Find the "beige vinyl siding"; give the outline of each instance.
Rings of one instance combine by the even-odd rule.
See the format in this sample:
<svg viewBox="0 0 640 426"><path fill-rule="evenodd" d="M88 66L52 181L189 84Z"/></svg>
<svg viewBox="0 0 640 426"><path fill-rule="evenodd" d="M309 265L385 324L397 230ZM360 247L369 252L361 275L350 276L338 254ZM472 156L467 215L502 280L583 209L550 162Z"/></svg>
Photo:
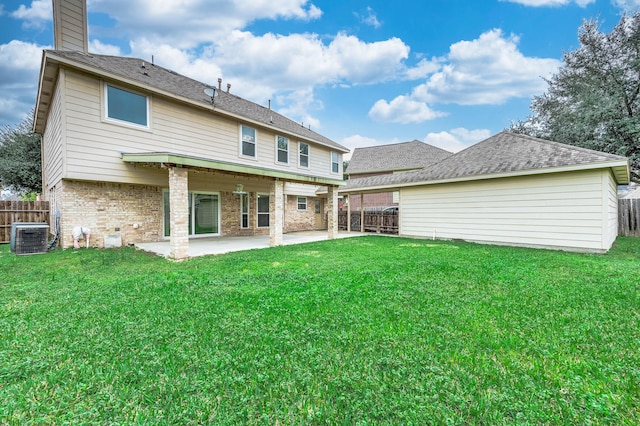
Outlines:
<svg viewBox="0 0 640 426"><path fill-rule="evenodd" d="M400 234L409 236L431 237L494 243L600 251L609 249L603 242L603 233L607 232L602 219L602 211L608 207L602 205L603 184L602 174L608 172L600 170L474 181L406 188L401 190L400 205Z"/></svg>
<svg viewBox="0 0 640 426"><path fill-rule="evenodd" d="M288 183L285 183L284 192L287 195L292 195L312 197L317 197L316 192L321 187L314 185L309 185L303 184L286 182Z"/></svg>
<svg viewBox="0 0 640 426"><path fill-rule="evenodd" d="M57 49L79 51L86 51L88 40L86 22L87 11L86 10L86 2L83 0L67 0L63 1L54 1L54 25L55 37L57 42L55 48Z"/></svg>
<svg viewBox="0 0 640 426"><path fill-rule="evenodd" d="M43 189L43 193L47 193L52 188L60 181L63 175L64 167L64 158L63 154L64 148L64 129L62 125L63 119L63 112L61 106L63 102L63 94L61 89L62 85L57 84L51 101L50 111L44 132L42 136L43 162L42 167Z"/></svg>
<svg viewBox="0 0 640 426"><path fill-rule="evenodd" d="M103 101L103 83L97 79L73 72L66 72L67 140L68 178L157 185L167 185L166 171L155 173L144 167L124 163L119 153L158 152L168 152L250 166L293 172L299 172L294 166L274 164L275 152L274 138L276 133L248 124L257 130L257 160L241 157L239 149L240 133L240 123L235 120L226 119L209 111L186 107L159 97L149 97L150 116L149 129L143 129L133 126L116 124L104 120ZM303 174L323 177L336 177L330 173L330 150L311 143L310 168Z"/></svg>

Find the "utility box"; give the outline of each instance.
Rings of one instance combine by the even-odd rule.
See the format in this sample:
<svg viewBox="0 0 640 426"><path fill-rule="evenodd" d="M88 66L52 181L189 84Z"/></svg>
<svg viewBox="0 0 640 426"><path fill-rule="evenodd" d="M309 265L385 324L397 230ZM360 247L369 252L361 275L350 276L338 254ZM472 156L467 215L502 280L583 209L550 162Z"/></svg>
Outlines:
<svg viewBox="0 0 640 426"><path fill-rule="evenodd" d="M104 247L105 249L110 248L118 248L122 247L122 239L121 234L112 234L110 235L104 235Z"/></svg>
<svg viewBox="0 0 640 426"><path fill-rule="evenodd" d="M49 226L44 223L26 223L13 223L10 244L10 249L17 255L33 254L46 253L48 248L48 234Z"/></svg>

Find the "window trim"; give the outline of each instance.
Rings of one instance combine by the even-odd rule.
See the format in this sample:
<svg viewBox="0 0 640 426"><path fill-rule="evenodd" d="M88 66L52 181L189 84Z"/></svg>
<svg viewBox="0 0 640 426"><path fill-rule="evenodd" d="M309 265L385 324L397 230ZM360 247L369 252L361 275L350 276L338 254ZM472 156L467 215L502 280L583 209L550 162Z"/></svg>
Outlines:
<svg viewBox="0 0 640 426"><path fill-rule="evenodd" d="M300 141L298 143L298 167L301 168L308 169L310 166L310 144ZM301 152L302 145L306 145L307 149L307 154L303 155L307 157L307 164L306 166L302 165L301 160L303 156Z"/></svg>
<svg viewBox="0 0 640 426"><path fill-rule="evenodd" d="M269 193L257 193L256 200L256 228L261 229L266 229L270 227L270 225L264 226L260 226L259 222L260 224L259 218L260 214L267 214L269 218L269 224L270 222L270 204L271 202ZM265 213L266 212L260 212L259 209L259 199L262 195L263 198L265 196L269 198L269 211Z"/></svg>
<svg viewBox="0 0 640 426"><path fill-rule="evenodd" d="M258 146L257 148L258 140L258 131L256 128L242 124L239 124L239 157L254 160L258 160ZM251 156L243 153L243 144L244 143L243 136L243 128L246 128L254 130L254 139L253 143L254 147L254 156Z"/></svg>
<svg viewBox="0 0 640 426"><path fill-rule="evenodd" d="M275 138L275 161L277 164L284 165L289 165L290 149L290 139L286 137L280 135L276 135ZM279 160L279 154L281 150L279 146L280 139L281 139L285 140L287 144L286 155L286 161L284 162Z"/></svg>
<svg viewBox="0 0 640 426"><path fill-rule="evenodd" d="M307 211L308 207L308 198L305 196L298 196L297 199L297 210L300 211ZM303 201L305 202L301 203L301 199L305 200ZM304 204L304 208L299 207Z"/></svg>
<svg viewBox="0 0 640 426"><path fill-rule="evenodd" d="M114 84L104 81L103 84L103 101L102 105L103 109L102 117L104 122L121 125L143 130L151 130L151 100L149 95ZM133 122L112 117L109 116L109 103L108 88L110 87L139 96L144 97L146 102L146 125Z"/></svg>
<svg viewBox="0 0 640 426"><path fill-rule="evenodd" d="M335 151L331 151L331 156L330 160L331 164L331 173L334 174L340 174L340 157L339 153ZM337 171L334 171L334 164L338 165L337 166ZM334 158L334 154L337 158L337 160L338 161L334 162L333 156Z"/></svg>

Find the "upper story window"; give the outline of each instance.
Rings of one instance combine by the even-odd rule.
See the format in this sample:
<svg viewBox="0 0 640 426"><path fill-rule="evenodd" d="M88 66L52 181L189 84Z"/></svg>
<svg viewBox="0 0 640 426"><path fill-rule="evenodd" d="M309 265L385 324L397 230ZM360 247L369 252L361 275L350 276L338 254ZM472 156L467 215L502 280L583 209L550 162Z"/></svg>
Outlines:
<svg viewBox="0 0 640 426"><path fill-rule="evenodd" d="M247 126L241 125L241 155L244 156L256 158L256 130L253 128Z"/></svg>
<svg viewBox="0 0 640 426"><path fill-rule="evenodd" d="M106 94L106 118L119 121L146 127L149 127L148 102L148 97L126 90L115 87L107 84L105 92Z"/></svg>
<svg viewBox="0 0 640 426"><path fill-rule="evenodd" d="M307 143L299 142L299 166L301 167L305 167L305 168L309 167L309 146Z"/></svg>
<svg viewBox="0 0 640 426"><path fill-rule="evenodd" d="M282 136L276 136L276 158L277 162L282 163L288 164L289 154L289 139Z"/></svg>
<svg viewBox="0 0 640 426"><path fill-rule="evenodd" d="M331 152L331 169L332 173L339 173L339 154L336 152Z"/></svg>

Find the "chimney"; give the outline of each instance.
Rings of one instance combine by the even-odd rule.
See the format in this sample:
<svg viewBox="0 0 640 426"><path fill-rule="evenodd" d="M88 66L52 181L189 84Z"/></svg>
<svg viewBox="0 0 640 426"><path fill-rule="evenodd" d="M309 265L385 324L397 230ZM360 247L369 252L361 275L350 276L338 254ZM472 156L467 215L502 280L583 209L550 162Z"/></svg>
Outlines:
<svg viewBox="0 0 640 426"><path fill-rule="evenodd" d="M221 91L222 87L222 78L218 78L218 90Z"/></svg>
<svg viewBox="0 0 640 426"><path fill-rule="evenodd" d="M227 91L226 89L227 93L229 93L231 86L231 84L227 83Z"/></svg>
<svg viewBox="0 0 640 426"><path fill-rule="evenodd" d="M53 0L53 17L54 39L54 49L59 50L76 51L88 53L88 34L87 13L86 0Z"/></svg>

